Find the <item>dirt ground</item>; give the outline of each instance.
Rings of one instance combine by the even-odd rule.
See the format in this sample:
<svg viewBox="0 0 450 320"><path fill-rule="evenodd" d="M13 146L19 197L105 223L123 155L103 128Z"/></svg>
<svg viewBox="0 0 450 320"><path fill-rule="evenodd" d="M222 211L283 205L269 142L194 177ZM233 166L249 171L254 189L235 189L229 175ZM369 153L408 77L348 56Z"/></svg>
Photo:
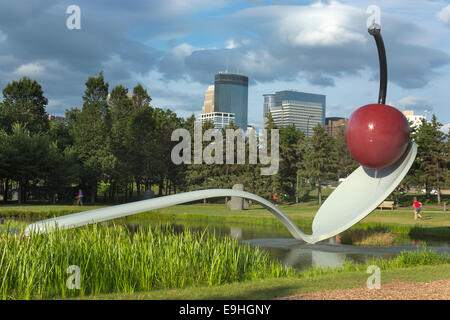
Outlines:
<svg viewBox="0 0 450 320"><path fill-rule="evenodd" d="M450 300L450 279L445 279L426 282L402 282L398 281L385 284L381 283L381 289L375 289L361 288L353 289L327 290L318 292L306 293L279 298L281 300Z"/></svg>

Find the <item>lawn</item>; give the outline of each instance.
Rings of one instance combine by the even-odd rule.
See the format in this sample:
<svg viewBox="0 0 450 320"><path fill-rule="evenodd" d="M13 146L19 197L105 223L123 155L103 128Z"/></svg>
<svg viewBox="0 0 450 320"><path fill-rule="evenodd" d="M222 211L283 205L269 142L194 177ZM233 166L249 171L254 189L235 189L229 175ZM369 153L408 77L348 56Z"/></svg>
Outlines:
<svg viewBox="0 0 450 320"><path fill-rule="evenodd" d="M214 222L243 223L269 225L283 225L273 215L259 205L253 205L248 209L240 211L231 211L225 204L213 203L204 204L194 203L174 206L151 211L127 217L127 219L137 220L142 219L186 220L195 221ZM415 221L411 208L401 208L393 210L376 210L353 227L357 228L378 227L383 226L390 228L395 232L409 232L414 229L419 231L424 230L429 233L435 232L440 236L450 236L450 211L445 211L425 207L422 213L424 219ZM0 205L0 218L18 218L29 221L34 221L102 207L103 206L85 206L81 207L60 205ZM319 207L315 205L280 205L281 209L305 232L310 233L313 218Z"/></svg>
<svg viewBox="0 0 450 320"><path fill-rule="evenodd" d="M365 287L367 279L370 275L363 271L354 271L356 272L339 273L335 273L323 275L313 278L306 278L290 277L274 279L267 279L235 283L227 284L221 286L211 287L193 287L181 289L157 290L151 292L147 292L128 294L108 294L84 297L81 299L105 299L109 300L118 299L123 300L128 299L141 300L181 300L185 299L200 300L232 300L236 299L241 300L251 299L249 300L269 299L297 294L326 290L358 288ZM450 264L433 266L421 266L404 269L400 269L386 270L381 272L381 285L394 281L408 281L419 282L450 278Z"/></svg>

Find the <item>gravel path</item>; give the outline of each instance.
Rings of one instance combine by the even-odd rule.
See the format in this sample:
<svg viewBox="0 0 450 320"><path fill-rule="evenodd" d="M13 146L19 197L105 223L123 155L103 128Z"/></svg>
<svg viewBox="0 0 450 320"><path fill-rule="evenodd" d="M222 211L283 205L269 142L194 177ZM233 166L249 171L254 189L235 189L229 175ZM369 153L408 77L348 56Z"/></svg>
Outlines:
<svg viewBox="0 0 450 320"><path fill-rule="evenodd" d="M279 298L276 300L450 300L450 279L445 279L426 282L404 282L396 281L385 284L381 283L381 289L371 289L363 288L351 289L329 290L295 295Z"/></svg>

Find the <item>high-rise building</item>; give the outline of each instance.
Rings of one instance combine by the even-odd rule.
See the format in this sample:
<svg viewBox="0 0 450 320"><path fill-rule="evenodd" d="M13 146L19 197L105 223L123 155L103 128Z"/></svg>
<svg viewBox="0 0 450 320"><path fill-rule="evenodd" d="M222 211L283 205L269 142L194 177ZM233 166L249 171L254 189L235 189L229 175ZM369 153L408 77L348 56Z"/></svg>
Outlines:
<svg viewBox="0 0 450 320"><path fill-rule="evenodd" d="M214 112L230 113L234 113L234 124L246 131L248 120L248 77L242 75L226 73L219 73L215 75L214 88Z"/></svg>
<svg viewBox="0 0 450 320"><path fill-rule="evenodd" d="M312 128L318 124L325 125L326 100L326 96L324 95L300 92L289 90L276 92L275 94L264 94L264 115L265 117L269 111L275 124L279 127L283 127L293 125L304 132L308 136L312 136L313 131Z"/></svg>
<svg viewBox="0 0 450 320"><path fill-rule="evenodd" d="M263 97L264 97L263 116L265 117L270 110L272 110L275 106L275 94L264 94Z"/></svg>
<svg viewBox="0 0 450 320"><path fill-rule="evenodd" d="M414 111L412 110L406 110L402 112L405 116L410 124L411 127L418 127L422 125L422 120L427 120L425 116L418 115L414 115Z"/></svg>
<svg viewBox="0 0 450 320"><path fill-rule="evenodd" d="M214 112L214 85L210 85L206 91L205 94L204 104L202 108L202 114L205 114Z"/></svg>
<svg viewBox="0 0 450 320"><path fill-rule="evenodd" d="M214 128L219 130L228 127L231 122L235 123L234 122L235 117L233 113L213 112L209 112L211 113L202 113L198 121L200 121L204 122L208 120L212 121L214 124Z"/></svg>
<svg viewBox="0 0 450 320"><path fill-rule="evenodd" d="M327 117L325 121L327 133L332 136L335 136L338 132L338 130L343 129L345 129L348 119L340 117Z"/></svg>

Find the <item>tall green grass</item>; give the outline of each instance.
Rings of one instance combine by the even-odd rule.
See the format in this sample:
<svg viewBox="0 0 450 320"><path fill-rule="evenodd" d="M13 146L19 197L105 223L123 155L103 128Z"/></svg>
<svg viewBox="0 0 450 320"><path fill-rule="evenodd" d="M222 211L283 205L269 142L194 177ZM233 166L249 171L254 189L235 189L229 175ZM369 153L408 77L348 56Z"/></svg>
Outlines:
<svg viewBox="0 0 450 320"><path fill-rule="evenodd" d="M284 267L278 262L271 260L266 252L248 245L243 245L228 237L220 238L207 232L200 233L187 230L178 234L170 227L151 229L139 229L133 233L123 226L104 227L94 225L71 230L59 231L42 235L33 235L28 238L21 236L4 234L0 239L0 296L4 299L27 299L93 295L103 293L129 293L167 288L181 288L189 286L212 286L231 282L294 275L293 269ZM80 266L81 289L67 289L67 280L71 275L67 273L67 268L72 265Z"/></svg>

